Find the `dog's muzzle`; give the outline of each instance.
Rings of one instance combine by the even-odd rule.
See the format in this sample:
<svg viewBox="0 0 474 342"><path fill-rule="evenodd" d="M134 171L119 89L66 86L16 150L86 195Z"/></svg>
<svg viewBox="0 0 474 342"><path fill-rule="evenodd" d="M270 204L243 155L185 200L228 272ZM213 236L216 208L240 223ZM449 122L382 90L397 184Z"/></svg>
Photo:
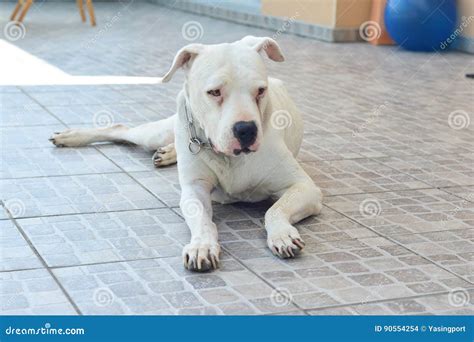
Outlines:
<svg viewBox="0 0 474 342"><path fill-rule="evenodd" d="M238 155L243 152L247 154L253 151L248 148L255 143L258 133L258 129L254 121L240 121L235 123L232 130L235 138L237 139L242 149L234 149L233 154Z"/></svg>

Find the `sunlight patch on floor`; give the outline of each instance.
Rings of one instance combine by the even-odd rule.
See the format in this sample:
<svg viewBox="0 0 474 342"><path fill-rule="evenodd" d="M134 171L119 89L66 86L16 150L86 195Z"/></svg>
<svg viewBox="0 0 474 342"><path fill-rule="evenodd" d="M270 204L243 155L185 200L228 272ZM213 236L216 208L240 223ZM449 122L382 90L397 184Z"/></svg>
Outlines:
<svg viewBox="0 0 474 342"><path fill-rule="evenodd" d="M119 84L155 84L160 82L161 78L154 77L116 76L105 75L103 76L79 76L71 75L43 60L12 44L0 38L0 86L27 86L79 85L96 85Z"/></svg>

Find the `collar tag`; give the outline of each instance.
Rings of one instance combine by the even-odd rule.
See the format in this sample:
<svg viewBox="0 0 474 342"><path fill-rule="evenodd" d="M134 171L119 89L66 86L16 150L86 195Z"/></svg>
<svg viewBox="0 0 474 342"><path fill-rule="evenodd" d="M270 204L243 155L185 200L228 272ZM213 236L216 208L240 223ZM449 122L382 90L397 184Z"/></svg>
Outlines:
<svg viewBox="0 0 474 342"><path fill-rule="evenodd" d="M189 140L188 148L190 152L194 155L198 154L200 152L203 145L203 144L198 138L192 137Z"/></svg>

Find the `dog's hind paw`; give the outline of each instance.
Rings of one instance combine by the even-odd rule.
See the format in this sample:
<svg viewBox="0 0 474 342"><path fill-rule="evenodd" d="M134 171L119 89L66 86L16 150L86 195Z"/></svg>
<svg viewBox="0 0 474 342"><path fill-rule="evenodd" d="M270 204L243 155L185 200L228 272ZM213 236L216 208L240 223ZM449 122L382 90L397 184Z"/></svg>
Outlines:
<svg viewBox="0 0 474 342"><path fill-rule="evenodd" d="M195 243L190 243L184 247L183 252L183 261L185 268L192 271L201 272L205 272L219 267L219 260L220 246L216 243L217 244Z"/></svg>
<svg viewBox="0 0 474 342"><path fill-rule="evenodd" d="M268 233L267 243L269 247L273 254L281 258L294 258L304 248L305 244L303 240L300 236L296 228L290 225L287 227L283 227L275 229L270 230Z"/></svg>
<svg viewBox="0 0 474 342"><path fill-rule="evenodd" d="M48 140L52 142L56 147L73 147L82 146L86 143L84 137L79 130L68 129L62 132L55 132Z"/></svg>

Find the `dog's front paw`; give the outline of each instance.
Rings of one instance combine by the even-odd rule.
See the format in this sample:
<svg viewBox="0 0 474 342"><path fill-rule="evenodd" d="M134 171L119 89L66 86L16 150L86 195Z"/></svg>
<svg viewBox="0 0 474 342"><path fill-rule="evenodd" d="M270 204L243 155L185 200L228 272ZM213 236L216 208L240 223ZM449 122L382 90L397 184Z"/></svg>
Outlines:
<svg viewBox="0 0 474 342"><path fill-rule="evenodd" d="M192 242L184 247L183 252L183 259L184 265L188 270L200 272L205 272L219 267L219 258L220 248L219 244L215 243L196 242Z"/></svg>
<svg viewBox="0 0 474 342"><path fill-rule="evenodd" d="M305 244L303 240L300 236L296 228L290 225L285 225L273 228L267 228L268 235L267 239L267 243L273 254L282 258L293 258L304 248Z"/></svg>
<svg viewBox="0 0 474 342"><path fill-rule="evenodd" d="M175 149L174 144L171 144L166 146L159 148L158 149L154 154L152 158L153 163L156 168L176 163L176 158L177 158Z"/></svg>

